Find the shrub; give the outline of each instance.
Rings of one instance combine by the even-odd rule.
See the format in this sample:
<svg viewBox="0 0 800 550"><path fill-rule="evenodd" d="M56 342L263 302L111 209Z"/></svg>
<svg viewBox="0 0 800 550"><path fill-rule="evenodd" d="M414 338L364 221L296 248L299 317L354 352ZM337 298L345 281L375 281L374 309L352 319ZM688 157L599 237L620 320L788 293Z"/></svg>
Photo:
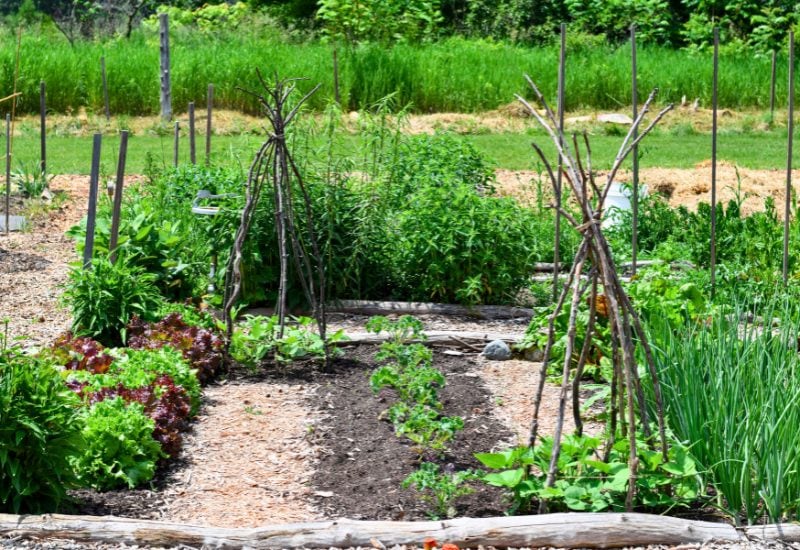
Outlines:
<svg viewBox="0 0 800 550"><path fill-rule="evenodd" d="M81 435L82 423L77 411L79 401L64 385L58 372L46 361L21 355L16 348L7 348L3 344L0 348L0 510L15 513L37 513L55 511L66 496L66 489L77 486L77 480L70 464L70 457L82 451L83 441Z"/></svg>
<svg viewBox="0 0 800 550"><path fill-rule="evenodd" d="M145 415L143 406L138 403L126 404L121 397L96 402L88 411L83 432L87 445L86 450L73 459L74 466L80 478L84 484L99 490L106 490L121 486L133 488L151 479L155 472L157 461L164 456L158 443L153 437L154 421Z"/></svg>
<svg viewBox="0 0 800 550"><path fill-rule="evenodd" d="M121 259L113 264L108 259L95 259L88 269L77 267L71 270L65 288L63 299L70 309L73 317L73 330L79 335L92 337L107 345L117 345L126 342L127 325L134 315L149 319L152 312L157 310L161 300L154 284L155 278L139 267L129 265Z"/></svg>

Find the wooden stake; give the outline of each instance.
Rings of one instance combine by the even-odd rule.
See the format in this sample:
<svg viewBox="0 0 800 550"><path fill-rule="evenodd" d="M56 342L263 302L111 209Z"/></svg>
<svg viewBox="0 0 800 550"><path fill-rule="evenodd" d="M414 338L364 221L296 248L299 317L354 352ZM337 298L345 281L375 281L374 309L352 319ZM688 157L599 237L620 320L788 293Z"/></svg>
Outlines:
<svg viewBox="0 0 800 550"><path fill-rule="evenodd" d="M95 132L93 140L93 148L91 169L89 186L89 193L87 213L87 221L84 252L83 255L83 265L85 269L90 268L93 254L94 238L96 219L96 207L98 191L100 159L102 134Z"/></svg>
<svg viewBox="0 0 800 550"><path fill-rule="evenodd" d="M771 54L771 66L770 89L770 121L774 120L774 116L776 93L776 79L777 53L774 49Z"/></svg>
<svg viewBox="0 0 800 550"><path fill-rule="evenodd" d="M190 102L188 107L189 127L190 162L193 164L196 164L196 143L195 120L195 106L194 102Z"/></svg>
<svg viewBox="0 0 800 550"><path fill-rule="evenodd" d="M104 102L105 116L107 121L110 121L110 112L109 95L107 81L105 59L102 55L100 59L101 69L101 75L103 91Z"/></svg>
<svg viewBox="0 0 800 550"><path fill-rule="evenodd" d="M11 115L6 113L6 179L5 202L5 233L8 237L10 230L10 203L11 181Z"/></svg>
<svg viewBox="0 0 800 550"><path fill-rule="evenodd" d="M631 244L632 252L632 274L635 275L637 270L638 234L638 211L639 189L639 170L638 147L634 146L631 153L632 157L632 240ZM632 108L633 120L636 120L638 116L638 97L637 74L636 26L633 23L630 28L631 42L632 80ZM635 140L639 132L634 128L633 137Z"/></svg>
<svg viewBox="0 0 800 550"><path fill-rule="evenodd" d="M211 161L211 137L213 132L212 115L213 108L214 88L214 84L209 84L207 92L207 113L206 136L206 147L205 151L206 157L206 164L209 165Z"/></svg>
<svg viewBox="0 0 800 550"><path fill-rule="evenodd" d="M338 47L334 44L333 49L333 73L334 95L337 105L341 106L341 102L339 82Z"/></svg>
<svg viewBox="0 0 800 550"><path fill-rule="evenodd" d="M563 161L559 155L558 168L556 175L555 201L554 248L554 267L552 289L552 297L555 302L559 292L558 280L560 267L560 237L561 221L562 199L562 175ZM559 135L563 135L564 121L565 77L566 49L566 23L560 24L560 45L557 100L558 124Z"/></svg>
<svg viewBox="0 0 800 550"><path fill-rule="evenodd" d="M710 256L710 271L711 293L713 298L715 293L716 277L716 183L717 161L717 131L718 125L717 121L718 109L718 66L719 44L719 29L715 26L714 31L713 68L712 93L712 155L711 178L711 201Z"/></svg>
<svg viewBox="0 0 800 550"><path fill-rule="evenodd" d="M179 163L179 149L180 129L180 125L179 121L175 121L174 136L174 166L177 167Z"/></svg>
<svg viewBox="0 0 800 550"><path fill-rule="evenodd" d="M46 86L44 81L40 81L40 170L43 176L46 174L47 163L46 160Z"/></svg>
<svg viewBox="0 0 800 550"><path fill-rule="evenodd" d="M120 136L120 144L118 164L114 192L110 241L109 245L111 262L115 263L117 256L117 249L121 210L121 204L123 191L128 139L128 131L122 130Z"/></svg>
<svg viewBox="0 0 800 550"><path fill-rule="evenodd" d="M164 121L170 121L172 118L170 64L169 31L169 22L167 13L159 13L160 35L160 71L161 76L160 81L160 94L161 116Z"/></svg>
<svg viewBox="0 0 800 550"><path fill-rule="evenodd" d="M787 134L787 169L785 195L783 254L783 258L782 273L784 286L788 283L789 244L790 211L792 186L792 166L794 119L794 34L791 30L789 33L789 86L788 109Z"/></svg>

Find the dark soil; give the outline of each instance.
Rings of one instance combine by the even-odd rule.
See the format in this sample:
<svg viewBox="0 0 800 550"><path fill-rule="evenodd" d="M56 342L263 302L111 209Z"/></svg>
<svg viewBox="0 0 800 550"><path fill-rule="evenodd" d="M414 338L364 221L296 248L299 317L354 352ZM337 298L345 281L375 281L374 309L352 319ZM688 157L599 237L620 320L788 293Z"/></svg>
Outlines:
<svg viewBox="0 0 800 550"><path fill-rule="evenodd" d="M421 458L408 440L396 436L391 423L380 419L381 413L395 401L389 391L376 396L369 387L368 378L374 366L375 348L363 348L347 350L347 358L336 361L330 374L318 376L320 387L314 404L325 418L315 432L315 443L326 449L318 465L313 481L317 494L331 495L317 497L316 506L332 518L403 520L429 519L431 510L414 490L401 488L402 481L417 469ZM439 392L446 416L458 415L464 418L465 427L450 444L450 449L443 457L427 456L423 459L436 462L444 469L457 471L480 467L473 453L490 451L500 442L511 440L512 434L493 417L491 397L478 375L473 361L466 356L455 357L436 353L433 365L446 375L446 387ZM507 508L501 490L481 484L474 493L458 499L454 505L458 516L482 517L503 515Z"/></svg>

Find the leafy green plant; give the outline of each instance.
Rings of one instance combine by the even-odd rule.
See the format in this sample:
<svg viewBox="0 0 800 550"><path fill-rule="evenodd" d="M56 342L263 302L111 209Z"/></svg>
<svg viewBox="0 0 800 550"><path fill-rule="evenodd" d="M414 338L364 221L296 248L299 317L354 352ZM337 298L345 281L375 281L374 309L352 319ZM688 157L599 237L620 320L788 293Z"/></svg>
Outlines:
<svg viewBox="0 0 800 550"><path fill-rule="evenodd" d="M66 489L78 487L78 482L70 463L70 457L82 452L84 441L81 435L83 424L78 412L78 399L64 386L61 376L49 362L22 354L19 348L7 345L4 336L0 335L0 510L12 513L36 513L56 511L67 496Z"/></svg>
<svg viewBox="0 0 800 550"><path fill-rule="evenodd" d="M484 482L507 490L511 501L511 513L527 513L534 501L546 500L551 509L559 510L590 511L624 511L631 471L627 464L629 442L623 437L612 446L607 462L600 458L602 439L586 436L569 435L563 439L558 462L559 475L553 487L545 487L553 443L552 438L545 438L534 447L519 447L496 453L481 453L474 455L486 467L500 471L483 474L482 478ZM677 506L687 506L696 500L701 493L702 485L695 463L685 447L674 441L670 448L669 460L665 463L661 452L649 450L644 441L638 441L637 448L639 459L636 482L636 505L647 510L664 510Z"/></svg>
<svg viewBox="0 0 800 550"><path fill-rule="evenodd" d="M186 391L191 401L192 413L196 412L200 402L201 390L196 373L178 351L168 346L155 349L143 349L139 350L127 348L111 350L115 358L106 373L97 374L87 371L71 371L66 379L84 383L88 389L94 391L121 386L128 389L135 389L151 385L161 376L166 375L179 387Z"/></svg>
<svg viewBox="0 0 800 550"><path fill-rule="evenodd" d="M65 284L62 300L70 309L73 319L73 330L76 334L90 336L107 345L117 345L126 342L127 325L135 314L144 319L151 319L152 313L158 310L161 304L161 299L155 286L155 277L144 271L141 267L128 265L121 259L112 264L107 258L96 258L88 268L75 267L71 269L68 280Z"/></svg>
<svg viewBox="0 0 800 550"><path fill-rule="evenodd" d="M454 507L454 501L460 497L473 493L474 489L466 483L477 478L476 474L472 470L450 471L441 471L439 465L431 462L423 462L416 471L409 475L401 484L404 489L413 487L431 507L433 511L431 515L432 519L450 518L456 516L456 511Z"/></svg>
<svg viewBox="0 0 800 550"><path fill-rule="evenodd" d="M11 174L11 181L26 198L39 198L49 186L53 176L42 171L41 166L38 161L27 164L21 164L20 167Z"/></svg>
<svg viewBox="0 0 800 550"><path fill-rule="evenodd" d="M237 361L253 369L258 367L270 354L274 354L275 361L288 362L309 357L320 359L325 358L325 344L313 328L314 319L303 316L293 319L294 323L286 326L282 338L277 316L264 317L248 315L245 320L237 325L232 336L230 354ZM334 343L344 338L344 332L340 330L328 336L328 343Z"/></svg>
<svg viewBox="0 0 800 550"><path fill-rule="evenodd" d="M398 402L387 410L387 416L394 425L396 434L413 442L421 455L431 451L437 454L443 453L458 431L462 430L464 425L463 417L455 416L442 416L439 410L442 406L434 407L423 404L416 404L410 405L405 402Z"/></svg>
<svg viewBox="0 0 800 550"><path fill-rule="evenodd" d="M154 421L145 415L143 406L137 403L126 404L120 397L96 402L86 413L83 435L87 443L86 451L72 458L74 467L83 484L99 490L105 490L123 486L133 488L151 479L154 475L157 463L164 455L159 444L153 437Z"/></svg>

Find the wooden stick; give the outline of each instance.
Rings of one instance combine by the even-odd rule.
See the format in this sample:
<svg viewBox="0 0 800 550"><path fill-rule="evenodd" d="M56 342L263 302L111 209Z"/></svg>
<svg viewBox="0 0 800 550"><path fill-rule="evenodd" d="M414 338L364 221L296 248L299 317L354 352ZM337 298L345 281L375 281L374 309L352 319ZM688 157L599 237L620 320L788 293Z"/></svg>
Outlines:
<svg viewBox="0 0 800 550"><path fill-rule="evenodd" d="M189 102L188 108L189 128L189 137L190 159L191 164L196 164L196 149L195 106L194 102Z"/></svg>
<svg viewBox="0 0 800 550"><path fill-rule="evenodd" d="M44 81L40 81L40 169L42 176L46 176L47 163L46 160L46 85Z"/></svg>
<svg viewBox="0 0 800 550"><path fill-rule="evenodd" d="M784 286L788 284L789 242L789 236L791 205L792 181L792 165L794 120L794 34L792 30L789 33L789 86L788 109L787 134L787 163L785 199L782 273Z"/></svg>
<svg viewBox="0 0 800 550"><path fill-rule="evenodd" d="M96 207L98 191L99 173L102 133L95 133L93 139L93 148L90 178L85 243L83 255L83 266L86 270L91 267L93 252L96 217Z"/></svg>
<svg viewBox="0 0 800 550"><path fill-rule="evenodd" d="M117 247L121 210L121 206L123 191L128 139L128 131L121 131L120 142L119 156L114 194L112 216L112 221L109 247L110 249L110 261L115 264L117 257Z"/></svg>
<svg viewBox="0 0 800 550"><path fill-rule="evenodd" d="M110 121L110 110L109 95L107 81L105 59L102 55L100 59L101 69L101 75L103 92L105 116L107 121Z"/></svg>
<svg viewBox="0 0 800 550"><path fill-rule="evenodd" d="M170 59L169 34L169 21L167 12L159 14L160 58L160 100L161 116L163 121L167 122L172 119L171 88Z"/></svg>
<svg viewBox="0 0 800 550"><path fill-rule="evenodd" d="M716 210L717 134L718 88L718 64L719 42L719 29L715 26L713 38L714 43L713 56L712 99L712 153L711 178L710 247L710 271L711 293L712 297L714 296L716 283Z"/></svg>
<svg viewBox="0 0 800 550"><path fill-rule="evenodd" d="M632 272L635 276L637 269L638 235L638 211L639 189L639 170L638 147L634 144L632 151L632 240L631 244ZM631 41L632 83L632 114L635 121L638 117L638 93L637 70L636 27L634 22L630 27ZM637 131L635 128L633 135L635 141L637 135Z"/></svg>
<svg viewBox="0 0 800 550"><path fill-rule="evenodd" d="M213 132L212 111L213 113L214 85L209 83L207 91L207 110L206 133L206 147L205 151L206 157L206 164L209 165L211 161L211 140Z"/></svg>
<svg viewBox="0 0 800 550"><path fill-rule="evenodd" d="M180 122L175 120L174 133L174 156L173 154L174 162L173 161L174 167L177 167L179 163L179 150L180 128Z"/></svg>
<svg viewBox="0 0 800 550"><path fill-rule="evenodd" d="M6 141L6 178L5 201L5 233L8 237L10 230L10 204L11 182L11 115L6 113L6 129L5 133Z"/></svg>
<svg viewBox="0 0 800 550"><path fill-rule="evenodd" d="M534 310L526 308L490 305L468 306L453 304L447 304L416 302L400 302L357 300L338 300L327 305L328 312L360 314L361 315L377 315L396 314L425 315L429 314L462 316L483 319L508 319L521 318L528 319L533 316Z"/></svg>

